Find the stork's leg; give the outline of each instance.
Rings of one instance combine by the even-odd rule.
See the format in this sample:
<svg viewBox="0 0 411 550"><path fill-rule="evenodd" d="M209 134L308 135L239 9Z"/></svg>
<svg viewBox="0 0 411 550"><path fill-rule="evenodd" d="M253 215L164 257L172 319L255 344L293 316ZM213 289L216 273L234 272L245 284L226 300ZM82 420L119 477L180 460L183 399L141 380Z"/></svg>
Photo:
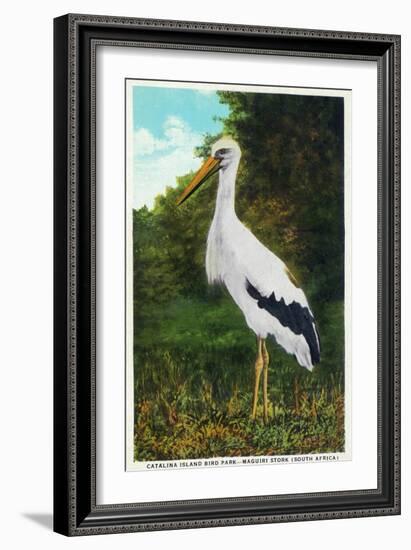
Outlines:
<svg viewBox="0 0 411 550"><path fill-rule="evenodd" d="M257 406L259 386L260 378L263 367L264 361L263 363L262 348L262 339L259 337L257 337L257 355L255 363L255 378L254 393L253 400L252 415L252 419L255 419Z"/></svg>
<svg viewBox="0 0 411 550"><path fill-rule="evenodd" d="M264 418L264 422L267 423L268 421L268 375L269 355L266 346L265 340L262 340L262 345L263 367L263 398Z"/></svg>

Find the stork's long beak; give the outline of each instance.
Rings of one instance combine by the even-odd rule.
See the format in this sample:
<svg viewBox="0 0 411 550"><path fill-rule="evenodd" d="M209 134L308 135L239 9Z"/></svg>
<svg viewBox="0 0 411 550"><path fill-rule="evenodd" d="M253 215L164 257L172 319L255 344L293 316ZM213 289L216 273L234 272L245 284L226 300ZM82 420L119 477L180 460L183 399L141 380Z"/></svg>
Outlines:
<svg viewBox="0 0 411 550"><path fill-rule="evenodd" d="M220 168L220 160L213 157L209 157L202 166L191 181L187 186L179 197L176 202L177 206L181 205L184 201L210 177L217 172Z"/></svg>

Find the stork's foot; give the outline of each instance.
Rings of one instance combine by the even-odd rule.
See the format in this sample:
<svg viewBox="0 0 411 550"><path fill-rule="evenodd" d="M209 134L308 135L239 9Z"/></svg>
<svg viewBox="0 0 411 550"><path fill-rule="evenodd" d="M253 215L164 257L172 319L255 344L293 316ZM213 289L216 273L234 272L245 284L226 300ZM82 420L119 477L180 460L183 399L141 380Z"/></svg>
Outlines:
<svg viewBox="0 0 411 550"><path fill-rule="evenodd" d="M259 386L261 374L264 366L264 362L262 352L262 339L258 337L257 340L257 347L258 347L256 360L255 363L255 379L253 399L252 412L251 416L254 421L256 418L257 407Z"/></svg>
<svg viewBox="0 0 411 550"><path fill-rule="evenodd" d="M268 374L269 356L264 339L257 337L257 355L255 363L255 379L252 410L251 418L255 421L257 410L258 396L261 373L263 372L263 420L265 425L267 425L269 420L268 411Z"/></svg>
<svg viewBox="0 0 411 550"><path fill-rule="evenodd" d="M263 362L262 358L257 358L257 359L255 363L255 381L253 401L252 414L252 419L255 420L256 418L258 398L258 394L261 374L263 370Z"/></svg>
<svg viewBox="0 0 411 550"><path fill-rule="evenodd" d="M262 343L263 368L263 412L264 424L268 424L268 375L269 355L266 347L265 340L263 340Z"/></svg>

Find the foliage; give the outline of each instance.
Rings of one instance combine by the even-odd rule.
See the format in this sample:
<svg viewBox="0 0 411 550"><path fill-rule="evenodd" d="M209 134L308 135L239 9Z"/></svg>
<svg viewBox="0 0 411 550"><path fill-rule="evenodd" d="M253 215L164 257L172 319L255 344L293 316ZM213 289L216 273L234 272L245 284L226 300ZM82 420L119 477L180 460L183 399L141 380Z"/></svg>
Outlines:
<svg viewBox="0 0 411 550"><path fill-rule="evenodd" d="M284 260L306 292L317 320L321 335L322 359L312 374L299 367L293 358L270 341L270 423L266 426L252 423L249 418L255 348L254 336L246 326L242 314L223 288L208 287L204 267L206 239L214 208L217 177L213 178L180 207L176 207L175 200L194 174L177 177L177 186L158 196L151 212L146 207L134 212L134 301L135 455L137 460L308 452L341 451L344 444L343 418L344 358L344 276L343 107L340 98L276 94L219 92L221 101L228 104L231 113L224 121L224 132L232 135L240 144L243 153L237 180L236 208L240 218L264 244ZM207 135L197 149L198 156L206 157L216 136Z"/></svg>
<svg viewBox="0 0 411 550"><path fill-rule="evenodd" d="M269 406L270 419L268 425L250 420L251 393L239 390L239 384L223 376L217 387L231 382L232 390L227 397L220 396L210 376L209 382L205 376L196 379L193 369L191 379L186 377L178 366L185 363L174 361L169 353L155 356L153 364L148 362L144 364L145 378L143 384L155 389L155 396L148 392L148 397L136 402L135 460L167 460L209 457L253 456L281 454L301 454L342 451L344 447L344 400L341 385L337 383L328 389L312 383L306 376L301 382L297 376L293 380L281 373L280 382L276 381ZM158 374L159 365L164 377Z"/></svg>
<svg viewBox="0 0 411 550"><path fill-rule="evenodd" d="M309 292L319 296L322 301L326 299L342 299L344 291L344 172L343 125L344 115L343 98L293 95L220 92L221 100L230 106L230 114L225 123L226 131L234 136L243 147L242 171L239 175L237 188L239 197L238 210L240 217L253 228L259 238L281 257L290 261Z"/></svg>

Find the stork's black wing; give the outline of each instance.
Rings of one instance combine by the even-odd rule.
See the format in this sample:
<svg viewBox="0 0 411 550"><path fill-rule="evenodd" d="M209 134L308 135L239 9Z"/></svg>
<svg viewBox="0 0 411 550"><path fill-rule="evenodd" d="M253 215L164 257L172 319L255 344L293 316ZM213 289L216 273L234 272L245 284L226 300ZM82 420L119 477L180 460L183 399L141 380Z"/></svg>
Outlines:
<svg viewBox="0 0 411 550"><path fill-rule="evenodd" d="M298 302L294 301L289 304L285 304L284 297L277 301L274 291L268 297L264 296L247 279L246 282L246 288L248 293L257 303L258 307L264 309L278 320L282 325L290 330L297 335L303 335L309 347L312 363L313 364L319 363L320 359L320 352L319 337L314 318L307 306L303 305Z"/></svg>

